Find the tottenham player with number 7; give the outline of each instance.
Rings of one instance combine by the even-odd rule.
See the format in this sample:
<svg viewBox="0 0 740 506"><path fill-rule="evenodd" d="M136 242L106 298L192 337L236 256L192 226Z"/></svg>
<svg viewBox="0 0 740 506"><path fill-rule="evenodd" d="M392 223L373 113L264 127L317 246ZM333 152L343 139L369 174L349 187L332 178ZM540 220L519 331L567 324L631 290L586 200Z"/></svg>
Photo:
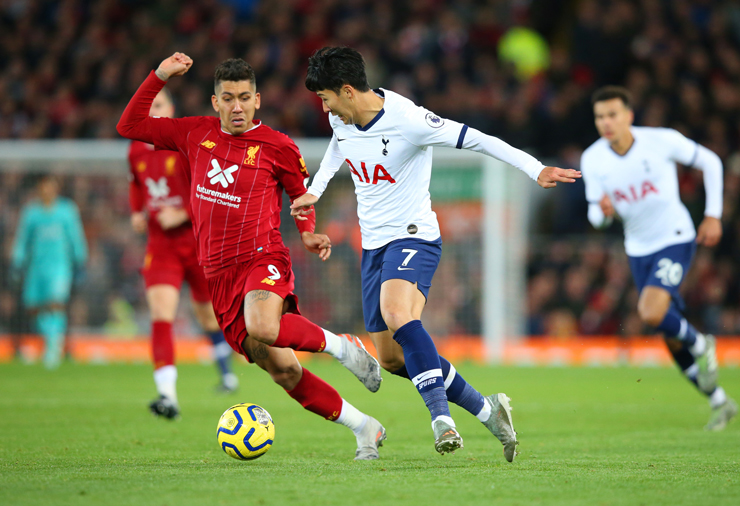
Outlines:
<svg viewBox="0 0 740 506"><path fill-rule="evenodd" d="M662 332L675 361L689 380L709 399L713 411L706 430L722 430L737 413L738 406L718 384L718 369L714 337L699 333L683 316L684 302L678 290L690 266L697 243L710 247L717 245L722 235L722 162L716 154L672 129L631 126L634 118L628 90L615 86L607 86L596 91L592 99L596 126L601 138L583 152L581 163L589 206L588 217L594 228L608 227L616 215L622 219L625 233L625 246L634 280L639 291L638 314L644 323ZM703 170L706 195L705 216L696 233L688 211L680 199L676 163Z"/></svg>
<svg viewBox="0 0 740 506"><path fill-rule="evenodd" d="M292 350L328 353L335 357L373 392L381 386L380 366L356 337L344 338L321 328L300 315L289 251L282 241L279 224L283 189L293 200L304 193L308 172L298 149L291 139L254 119L260 100L253 68L241 59L227 59L216 66L212 106L219 117L156 118L148 115L152 102L170 78L186 74L193 62L187 55L176 52L147 77L126 108L116 128L122 136L181 153L186 161L190 180L190 203L199 261L204 270L215 313L227 341L233 349L263 369L306 409L350 428L357 438L356 460L378 459L378 448L385 438L385 430L380 423L343 400L334 388L301 366ZM329 237L314 233L315 220L297 223L304 246L325 261L331 254Z"/></svg>
<svg viewBox="0 0 740 506"><path fill-rule="evenodd" d="M391 373L411 379L431 413L436 450L443 454L463 447L463 442L450 415L448 400L462 407L477 417L503 443L505 459L513 462L518 444L512 422L508 396L502 393L484 397L461 377L447 360L439 356L434 343L420 321L433 276L441 256L441 237L436 215L432 210L429 191L432 163L432 146L446 146L477 151L504 161L523 171L545 188L554 187L557 182L572 182L581 175L577 171L546 167L533 157L475 129L440 117L389 90L369 88L363 58L356 50L344 47L322 48L310 58L306 86L321 98L334 133L319 170L306 194L296 200L291 207L294 216L311 215L310 206L317 202L332 177L346 160L356 188L363 249L362 260L363 309L366 328L376 345L381 365Z"/></svg>

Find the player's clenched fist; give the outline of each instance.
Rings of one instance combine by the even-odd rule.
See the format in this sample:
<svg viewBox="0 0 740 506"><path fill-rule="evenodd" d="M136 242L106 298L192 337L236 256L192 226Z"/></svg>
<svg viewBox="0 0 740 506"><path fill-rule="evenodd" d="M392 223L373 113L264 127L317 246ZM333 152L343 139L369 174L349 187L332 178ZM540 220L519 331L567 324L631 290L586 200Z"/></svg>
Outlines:
<svg viewBox="0 0 740 506"><path fill-rule="evenodd" d="M558 182L563 182L574 183L576 178L581 178L581 172L573 169L564 169L556 167L552 167L548 166L543 169L538 177L537 182L542 188L552 188L556 186Z"/></svg>
<svg viewBox="0 0 740 506"><path fill-rule="evenodd" d="M192 65L193 61L190 57L183 53L177 52L171 56L162 61L155 73L158 77L164 81L167 81L170 77L184 75Z"/></svg>

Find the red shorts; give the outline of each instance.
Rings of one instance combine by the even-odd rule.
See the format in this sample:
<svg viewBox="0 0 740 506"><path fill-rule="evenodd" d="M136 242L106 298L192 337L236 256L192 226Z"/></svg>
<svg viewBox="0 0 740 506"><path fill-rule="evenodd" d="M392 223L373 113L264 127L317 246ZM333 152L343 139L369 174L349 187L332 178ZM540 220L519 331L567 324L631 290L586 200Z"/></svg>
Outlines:
<svg viewBox="0 0 740 506"><path fill-rule="evenodd" d="M179 290L184 279L188 284L194 301L201 303L211 302L206 280L203 269L198 263L196 252L194 248L177 247L156 249L148 247L142 271L146 287L149 288L154 285L165 284L173 286Z"/></svg>
<svg viewBox="0 0 740 506"><path fill-rule="evenodd" d="M238 264L206 279L217 319L227 341L235 351L249 358L242 344L247 335L244 313L244 301L247 293L254 290L264 290L277 294L289 303L288 312L300 314L297 296L293 293L295 282L291 261L287 251L277 251L263 254L247 262Z"/></svg>

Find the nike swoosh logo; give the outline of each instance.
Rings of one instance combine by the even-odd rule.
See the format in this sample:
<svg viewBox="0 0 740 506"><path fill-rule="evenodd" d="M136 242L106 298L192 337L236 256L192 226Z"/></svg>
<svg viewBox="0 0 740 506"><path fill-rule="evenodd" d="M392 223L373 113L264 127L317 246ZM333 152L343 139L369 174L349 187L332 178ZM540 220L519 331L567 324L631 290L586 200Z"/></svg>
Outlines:
<svg viewBox="0 0 740 506"><path fill-rule="evenodd" d="M345 140L347 139L341 139L337 138L337 142L340 142Z"/></svg>
<svg viewBox="0 0 740 506"><path fill-rule="evenodd" d="M399 272L400 271L407 270L415 270L412 268L408 268L398 267Z"/></svg>

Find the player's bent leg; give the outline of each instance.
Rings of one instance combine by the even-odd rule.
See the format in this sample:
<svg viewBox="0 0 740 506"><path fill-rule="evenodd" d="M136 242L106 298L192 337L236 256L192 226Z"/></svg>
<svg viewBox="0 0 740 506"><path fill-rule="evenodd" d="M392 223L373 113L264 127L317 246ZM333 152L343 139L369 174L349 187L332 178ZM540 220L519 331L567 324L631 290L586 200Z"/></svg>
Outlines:
<svg viewBox="0 0 740 506"><path fill-rule="evenodd" d="M231 369L231 364L232 348L226 341L224 335L219 326L210 300L203 302L193 299L193 310L196 318L201 327L210 340L213 346L213 354L220 373L220 382L217 388L220 391L228 393L233 392L238 388L238 379Z"/></svg>
<svg viewBox="0 0 740 506"><path fill-rule="evenodd" d="M718 366L716 358L715 341L713 336L706 336L700 333L686 320L672 301L672 296L668 291L659 287L648 285L642 290L638 304L638 311L643 321L663 332L666 338L679 340L694 359L696 367L681 368L687 372L687 376L696 383L700 390L707 395L711 395L717 385L718 373Z"/></svg>
<svg viewBox="0 0 740 506"><path fill-rule="evenodd" d="M496 394L485 398L462 377L448 360L441 356L440 360L448 401L460 406L478 418L483 424L501 443L504 447L504 456L510 463L515 458L517 442L511 415L511 408L508 403L510 399L504 394ZM384 368L396 375L411 380L403 361L403 352L399 345L392 340L392 334L388 331L375 333L370 333L379 355L380 361ZM389 338L395 347L388 343Z"/></svg>
<svg viewBox="0 0 740 506"><path fill-rule="evenodd" d="M325 418L350 428L356 436L357 442L356 460L373 460L379 458L378 449L386 438L385 429L377 420L361 412L341 397L335 389L300 365L293 351L289 349L269 347L248 337L243 346L255 363L268 372L274 381L285 389L288 394L306 409Z"/></svg>
<svg viewBox="0 0 740 506"><path fill-rule="evenodd" d="M151 340L154 369L153 377L158 394L158 398L153 400L149 405L150 411L156 416L171 420L179 418L180 413L178 404L176 384L177 380L177 372L174 355L174 341L172 327L179 301L179 291L176 287L166 284L159 284L148 287L146 294L152 321Z"/></svg>
<svg viewBox="0 0 740 506"><path fill-rule="evenodd" d="M382 379L378 362L365 349L361 341L354 336L343 338L314 324L301 315L289 313L284 314L284 299L277 294L264 290L255 290L247 293L244 305L244 309L247 332L250 337L265 344L278 348L288 348L299 351L325 352L335 357L361 381L372 392L379 390Z"/></svg>
<svg viewBox="0 0 740 506"><path fill-rule="evenodd" d="M435 439L435 449L443 454L463 447L462 439L456 430L454 421L450 414L439 356L433 341L422 325L420 318L426 299L413 283L402 279L388 279L382 283L380 293L380 311L390 331L394 331L393 338L403 349L405 364L408 373L430 412Z"/></svg>
<svg viewBox="0 0 740 506"><path fill-rule="evenodd" d="M405 362L402 348L397 342L393 340L393 332L386 330L381 332L369 332L370 337L376 349L378 361L382 368L391 373L410 379L405 368ZM402 374L397 374L397 371L402 371Z"/></svg>

